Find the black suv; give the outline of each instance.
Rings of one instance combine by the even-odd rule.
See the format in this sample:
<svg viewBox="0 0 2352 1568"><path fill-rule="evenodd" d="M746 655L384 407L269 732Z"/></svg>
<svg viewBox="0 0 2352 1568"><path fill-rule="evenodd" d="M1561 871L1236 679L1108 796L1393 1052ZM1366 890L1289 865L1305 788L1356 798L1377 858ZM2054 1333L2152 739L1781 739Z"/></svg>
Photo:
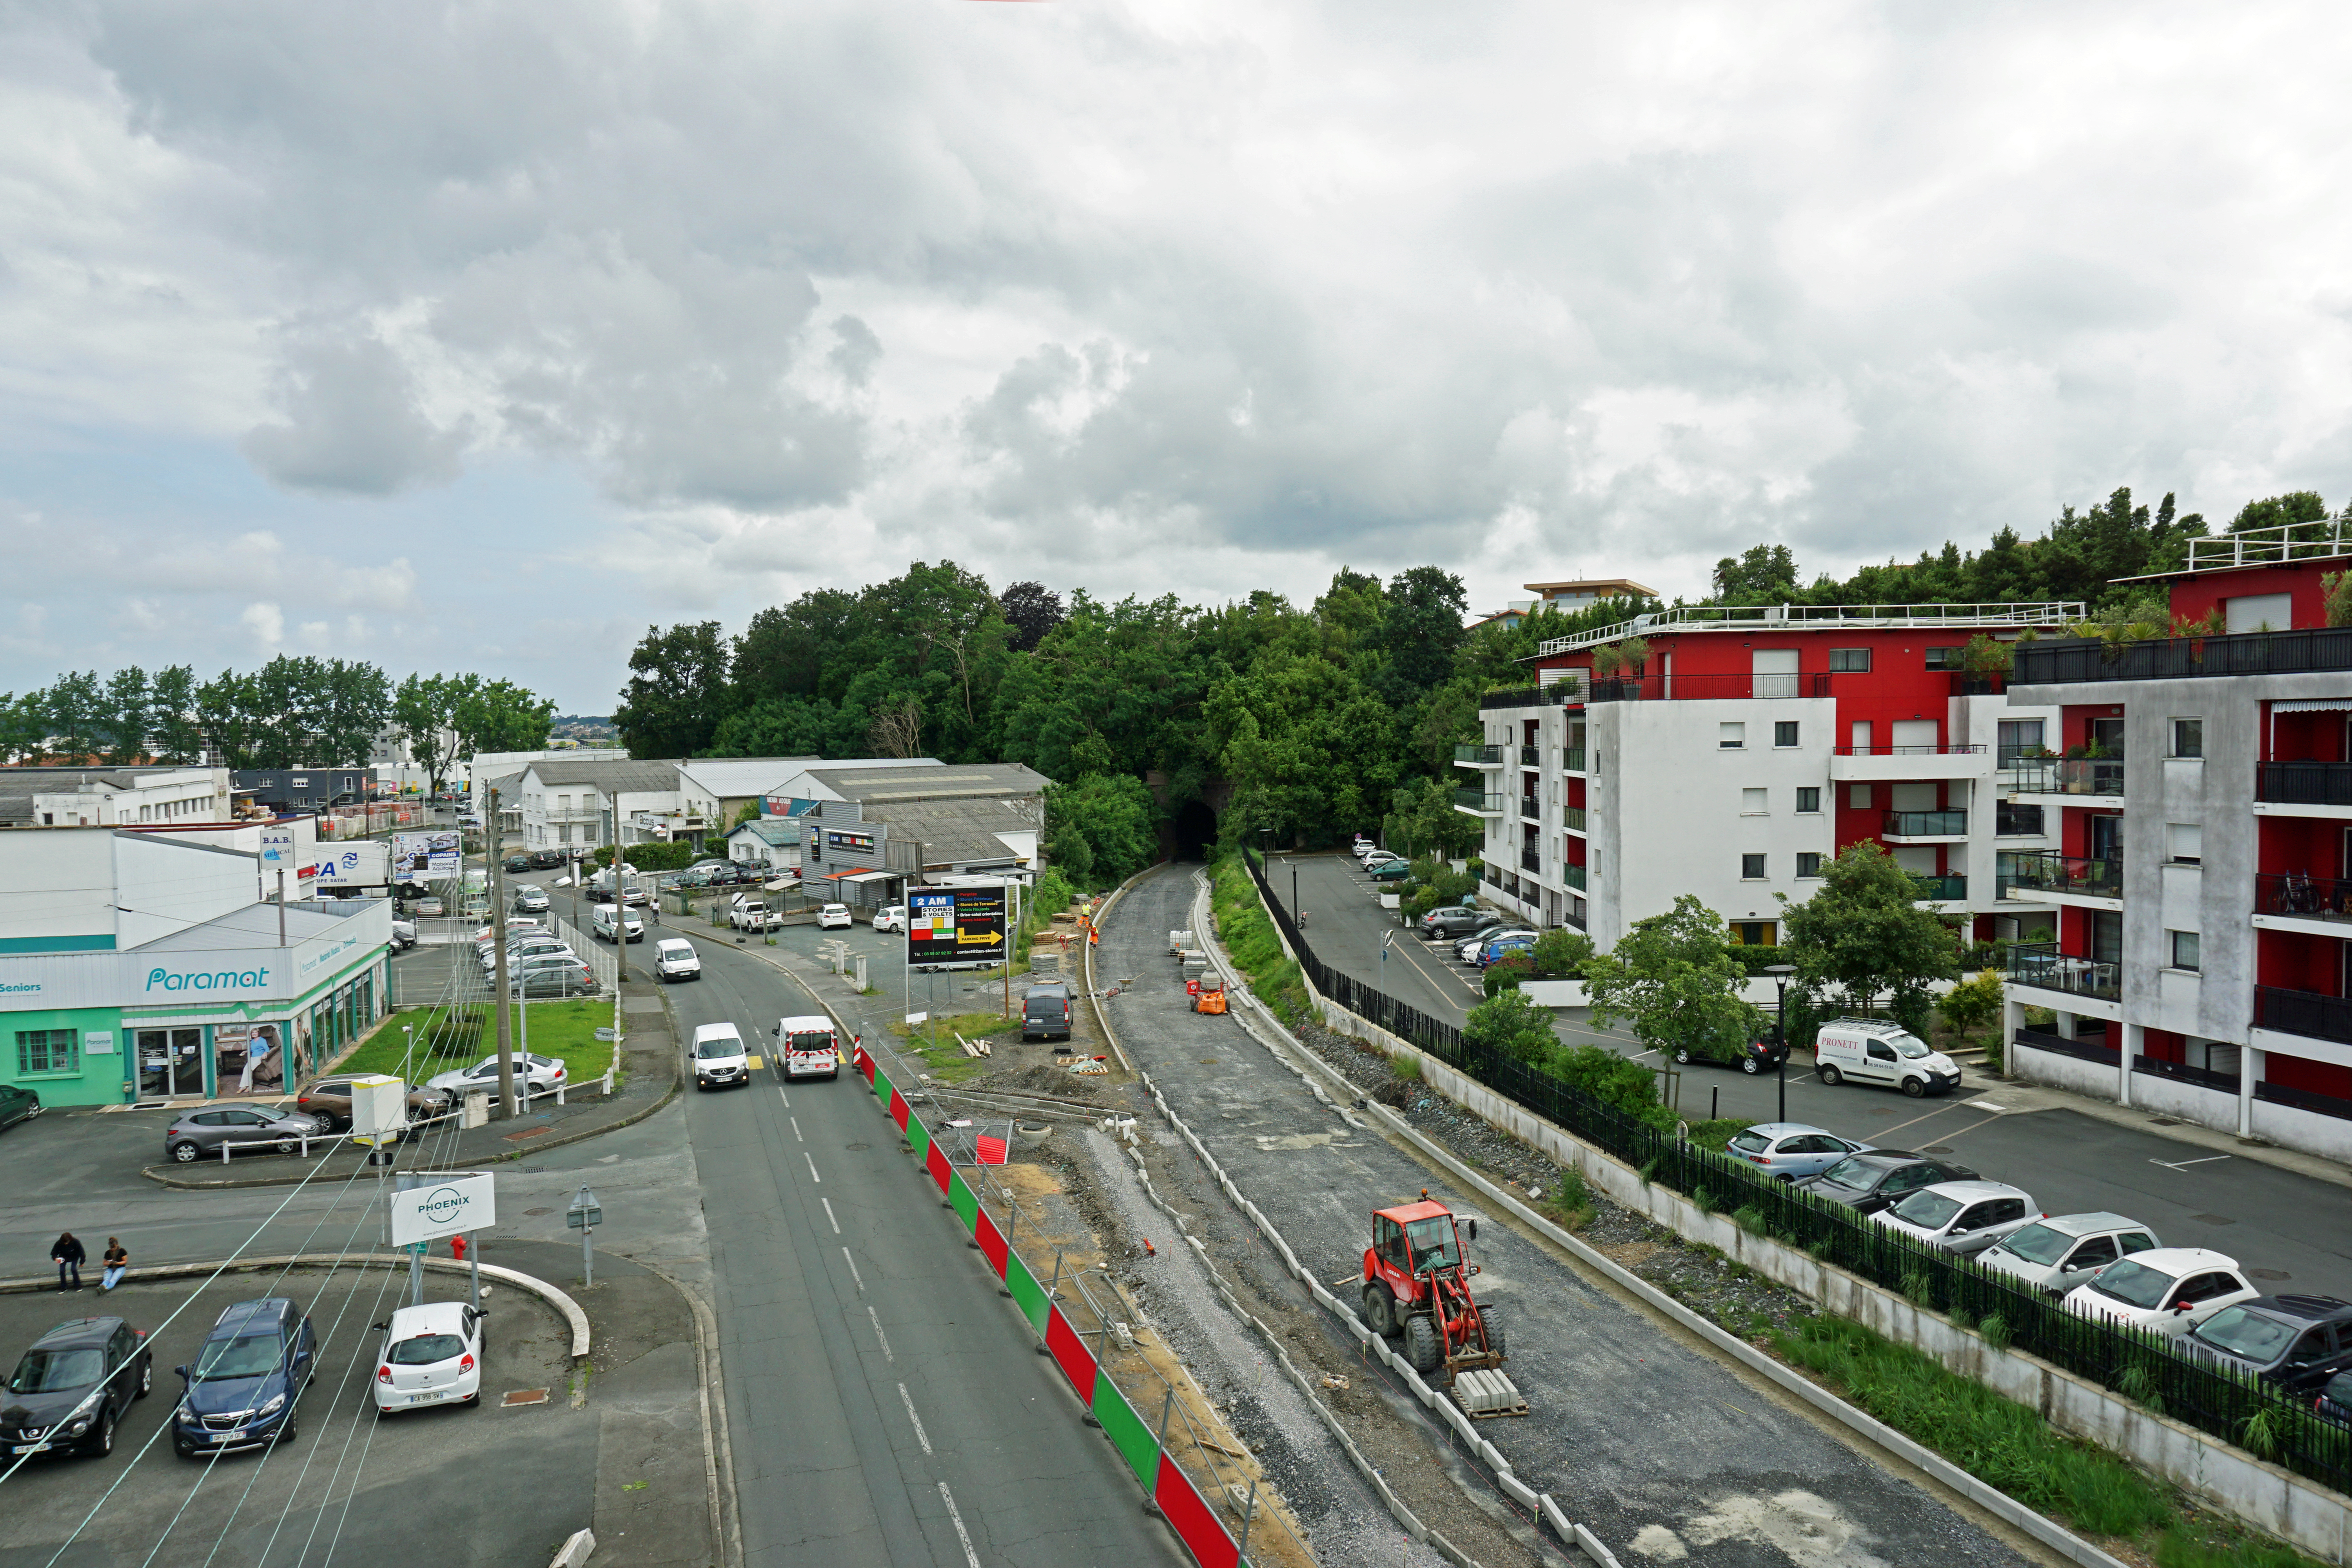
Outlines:
<svg viewBox="0 0 2352 1568"><path fill-rule="evenodd" d="M76 1319L48 1331L24 1353L0 1398L0 1458L68 1449L97 1458L111 1453L117 1427L132 1399L146 1396L152 1384L152 1355L142 1333L116 1316Z"/></svg>
<svg viewBox="0 0 2352 1568"><path fill-rule="evenodd" d="M1865 1215L1888 1207L1914 1190L1939 1183L1979 1179L1977 1171L1946 1159L1899 1150L1877 1149L1847 1156L1817 1176L1795 1183L1795 1186Z"/></svg>
<svg viewBox="0 0 2352 1568"><path fill-rule="evenodd" d="M2292 1294L2262 1297L2226 1307L2196 1327L2186 1338L2185 1349L2211 1363L2254 1373L2293 1393L2315 1390L2352 1363L2352 1304L2332 1297Z"/></svg>
<svg viewBox="0 0 2352 1568"><path fill-rule="evenodd" d="M1747 1074L1757 1075L1773 1068L1786 1058L1786 1047L1770 1036L1732 1044L1708 1042L1677 1047L1673 1056L1676 1064L1686 1065L1694 1061L1728 1067L1736 1066Z"/></svg>
<svg viewBox="0 0 2352 1568"><path fill-rule="evenodd" d="M234 1303L223 1312L201 1347L195 1363L173 1369L186 1383L186 1394L172 1417L174 1451L183 1458L292 1440L297 1431L297 1402L314 1373L317 1341L309 1317L289 1299L269 1298Z"/></svg>

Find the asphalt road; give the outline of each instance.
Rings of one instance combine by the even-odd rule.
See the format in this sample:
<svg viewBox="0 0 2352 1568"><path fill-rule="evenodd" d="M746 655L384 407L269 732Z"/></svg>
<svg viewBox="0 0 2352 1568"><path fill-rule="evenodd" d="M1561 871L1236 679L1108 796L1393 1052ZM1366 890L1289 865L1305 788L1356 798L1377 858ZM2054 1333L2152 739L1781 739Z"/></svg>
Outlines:
<svg viewBox="0 0 2352 1568"><path fill-rule="evenodd" d="M2167 1245L2209 1247L2238 1259L2264 1289L2326 1292L2352 1300L2352 1188L2166 1138L2158 1129L2122 1125L2064 1109L1999 1110L2010 1084L1979 1080L1938 1101L1914 1101L1890 1090L1822 1084L1801 1057L1791 1061L1786 1086L1788 1118L1876 1145L1952 1152L1987 1176L2022 1187L2049 1214L2116 1211L2150 1225ZM1299 899L1309 913L1305 937L1320 960L1436 1016L1459 1024L1481 995L1449 961L1451 950L1398 928L1396 912L1380 908L1374 887L1348 856L1276 858L1267 880L1286 904L1295 864ZM1682 1076L1681 1107L1694 1121L1714 1113L1764 1121L1780 1118L1777 1082L1694 1064ZM1562 1009L1556 1026L1563 1038L1640 1057L1643 1047L1622 1032L1591 1027L1580 1009ZM1380 943L1393 932L1383 977Z"/></svg>
<svg viewBox="0 0 2352 1568"><path fill-rule="evenodd" d="M1549 1490L1625 1562L1674 1559L1715 1568L1812 1562L1865 1568L1888 1563L2019 1564L2017 1552L1911 1482L1889 1473L1501 1223L1486 1224L1474 1247L1481 1301L1492 1301L1508 1332L1509 1371L1531 1403L1528 1419L1488 1422L1483 1428L1528 1484ZM1328 1280L1359 1275L1371 1211L1428 1193L1471 1215L1481 1206L1379 1133L1349 1127L1230 1018L1188 1011L1180 973L1163 949L1167 930L1192 925L1192 868L1176 865L1145 879L1112 911L1101 958L1134 982L1107 1005L1125 1047L1308 1266Z"/></svg>

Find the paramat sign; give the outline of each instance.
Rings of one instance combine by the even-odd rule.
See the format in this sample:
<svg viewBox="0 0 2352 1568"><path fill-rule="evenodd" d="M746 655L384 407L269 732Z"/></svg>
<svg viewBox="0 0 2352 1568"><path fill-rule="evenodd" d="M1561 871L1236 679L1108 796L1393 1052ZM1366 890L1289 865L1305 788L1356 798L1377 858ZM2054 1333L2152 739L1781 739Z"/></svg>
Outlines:
<svg viewBox="0 0 2352 1568"><path fill-rule="evenodd" d="M1007 928L1005 896L1001 887L913 889L908 892L908 965L993 964L1005 959Z"/></svg>
<svg viewBox="0 0 2352 1568"><path fill-rule="evenodd" d="M149 994L160 989L167 993L195 992L268 992L271 972L270 968L205 970L174 970L158 965L149 970L142 991Z"/></svg>

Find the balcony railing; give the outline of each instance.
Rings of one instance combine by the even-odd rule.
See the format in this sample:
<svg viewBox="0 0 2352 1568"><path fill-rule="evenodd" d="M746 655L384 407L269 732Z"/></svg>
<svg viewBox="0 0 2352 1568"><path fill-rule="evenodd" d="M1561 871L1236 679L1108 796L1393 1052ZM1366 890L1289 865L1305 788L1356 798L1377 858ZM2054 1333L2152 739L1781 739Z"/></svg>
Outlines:
<svg viewBox="0 0 2352 1568"><path fill-rule="evenodd" d="M2314 877L2303 872L2257 874L2254 913L2288 916L2311 920L2352 922L2352 880Z"/></svg>
<svg viewBox="0 0 2352 1568"><path fill-rule="evenodd" d="M1541 815L1540 802L1537 797L1522 795L1519 800L1519 813L1523 819L1539 821Z"/></svg>
<svg viewBox="0 0 2352 1568"><path fill-rule="evenodd" d="M2011 983L2112 1002L2119 1000L2119 964L2095 961L2060 952L2055 942L2015 944L2010 949L2006 979Z"/></svg>
<svg viewBox="0 0 2352 1568"><path fill-rule="evenodd" d="M2119 1048L2107 1044L2104 1034L2082 1037L2069 1037L2021 1026L2013 1031L2012 1041L2016 1045L2113 1067L2121 1065Z"/></svg>
<svg viewBox="0 0 2352 1568"><path fill-rule="evenodd" d="M1529 849L1522 849L1520 856L1520 866L1523 870L1533 873L1539 873L1541 869L1541 858L1538 850Z"/></svg>
<svg viewBox="0 0 2352 1568"><path fill-rule="evenodd" d="M2133 1058L2132 1068L2136 1073L2163 1078L2234 1095L2240 1088L2239 1075L2234 1072L2221 1072L2209 1068L2143 1056Z"/></svg>
<svg viewBox="0 0 2352 1568"><path fill-rule="evenodd" d="M2352 999L2279 987L2257 985L2255 989L2255 1025L2259 1027L2339 1043L2352 1043Z"/></svg>
<svg viewBox="0 0 2352 1568"><path fill-rule="evenodd" d="M2352 763L2295 761L2258 763L2256 800L2271 803L2352 807Z"/></svg>
<svg viewBox="0 0 2352 1568"><path fill-rule="evenodd" d="M1460 764L1481 766L1501 766L1504 756L1504 748L1498 745L1465 743L1454 746L1454 761Z"/></svg>
<svg viewBox="0 0 2352 1568"><path fill-rule="evenodd" d="M1884 815L1882 836L1892 837L1960 837L1967 834L1967 811L1962 808L1931 811L1889 811Z"/></svg>
<svg viewBox="0 0 2352 1568"><path fill-rule="evenodd" d="M2124 794L2125 761L2116 759L2020 759L2009 768L2002 782L2010 793L2119 797Z"/></svg>
<svg viewBox="0 0 2352 1568"><path fill-rule="evenodd" d="M1585 866L1579 864L1569 864L1561 867L1561 879L1566 886L1582 890L1587 887L1587 874Z"/></svg>
<svg viewBox="0 0 2352 1568"><path fill-rule="evenodd" d="M2079 600L1971 605L1947 604L1848 605L1694 605L1647 613L1634 619L1542 643L1538 654L1547 656L1642 635L1675 630L1735 630L1767 633L1785 630L1894 629L1967 631L2062 626L2084 617L2086 605Z"/></svg>
<svg viewBox="0 0 2352 1568"><path fill-rule="evenodd" d="M1565 747L1562 751L1562 767L1566 772L1574 773L1587 772L1586 751L1584 747Z"/></svg>
<svg viewBox="0 0 2352 1568"><path fill-rule="evenodd" d="M1586 831L1586 809L1580 807L1563 807L1561 814L1561 825L1565 828L1580 832Z"/></svg>
<svg viewBox="0 0 2352 1568"><path fill-rule="evenodd" d="M2048 642L2017 647L2009 682L2011 688L2045 684L2352 670L2352 627L2261 632L2203 637L2154 639L2112 648L2093 639Z"/></svg>
<svg viewBox="0 0 2352 1568"><path fill-rule="evenodd" d="M1967 879L1964 874L1951 873L1932 875L1914 873L1914 880L1922 886L1919 900L1937 901L1964 900L1967 896Z"/></svg>
<svg viewBox="0 0 2352 1568"><path fill-rule="evenodd" d="M2021 851L2013 855L2011 885L2022 889L2113 899L2122 898L2122 862L2118 859L2070 856L2053 851Z"/></svg>
<svg viewBox="0 0 2352 1568"><path fill-rule="evenodd" d="M1454 793L1454 804L1459 808L1473 812L1500 816L1506 809L1505 796L1497 793L1486 793L1475 788L1457 788Z"/></svg>
<svg viewBox="0 0 2352 1568"><path fill-rule="evenodd" d="M1541 747L1529 745L1520 747L1519 757L1522 767L1537 767L1540 765L1541 758Z"/></svg>
<svg viewBox="0 0 2352 1568"><path fill-rule="evenodd" d="M1641 700L1734 700L1831 697L1831 674L1666 674L1648 671L1641 675L1593 681L1589 700L1594 703Z"/></svg>
<svg viewBox="0 0 2352 1568"><path fill-rule="evenodd" d="M1500 689L1485 693L1480 701L1481 710L1486 711L1522 708L1576 705L1584 700L1580 681L1568 680L1547 686Z"/></svg>
<svg viewBox="0 0 2352 1568"><path fill-rule="evenodd" d="M1895 757L1974 754L1984 752L1988 748L1982 743L1969 744L1934 744L1843 746L1834 748L1834 755L1849 757Z"/></svg>

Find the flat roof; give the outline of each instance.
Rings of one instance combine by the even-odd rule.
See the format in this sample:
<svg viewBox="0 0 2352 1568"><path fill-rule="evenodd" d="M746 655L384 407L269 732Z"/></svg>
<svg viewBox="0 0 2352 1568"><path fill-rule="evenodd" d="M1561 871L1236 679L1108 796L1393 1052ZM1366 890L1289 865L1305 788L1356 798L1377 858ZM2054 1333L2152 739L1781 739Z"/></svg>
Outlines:
<svg viewBox="0 0 2352 1568"><path fill-rule="evenodd" d="M1619 590L1623 592L1605 595L1602 596L1629 596L1636 595L1645 597L1657 598L1662 596L1658 591L1630 579L1597 579L1522 584L1523 589L1546 595L1581 590Z"/></svg>
<svg viewBox="0 0 2352 1568"><path fill-rule="evenodd" d="M278 928L278 907L273 903L256 903L129 950L142 952L232 950L277 945ZM289 945L337 930L349 916L325 914L290 904L285 907L285 930ZM352 900L363 906L369 900Z"/></svg>

